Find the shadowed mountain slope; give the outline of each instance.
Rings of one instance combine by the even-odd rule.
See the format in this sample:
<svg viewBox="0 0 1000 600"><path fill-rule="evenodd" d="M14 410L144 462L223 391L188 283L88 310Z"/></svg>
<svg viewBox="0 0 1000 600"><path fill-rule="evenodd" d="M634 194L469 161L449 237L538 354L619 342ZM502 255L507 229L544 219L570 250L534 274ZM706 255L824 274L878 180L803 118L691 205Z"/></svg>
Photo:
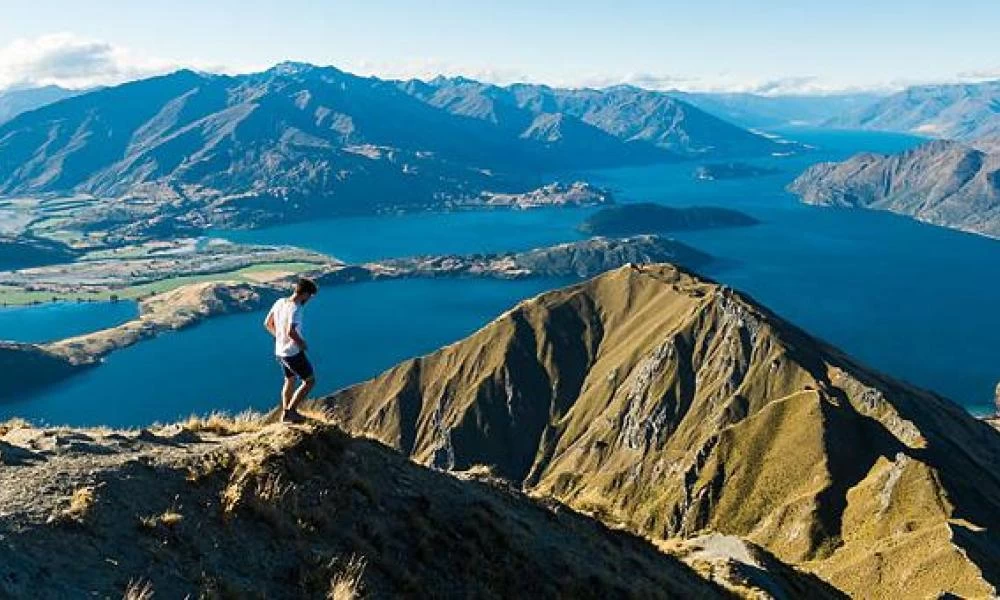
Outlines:
<svg viewBox="0 0 1000 600"><path fill-rule="evenodd" d="M554 503L542 504L497 485L427 470L372 441L352 439L331 426L270 427L218 419L138 432L47 430L0 426L0 551L0 594L5 598L121 597L129 582L149 585L158 598L330 598L337 579L355 556L367 564L355 577L368 598L724 598L730 595L682 563L629 533L614 531ZM805 580L797 590L810 590Z"/></svg>
<svg viewBox="0 0 1000 600"><path fill-rule="evenodd" d="M977 597L993 593L1000 578L998 528L1000 524L1000 434L950 402L869 370L736 292L668 265L623 269L522 303L467 339L398 366L371 381L346 389L324 401L329 411L351 431L374 436L426 464L457 470L484 463L533 494L550 496L657 540L716 532L743 537L768 549L781 559L809 569L849 594L875 597L904 593L926 598L946 593Z"/></svg>
<svg viewBox="0 0 1000 600"><path fill-rule="evenodd" d="M65 358L49 352L34 344L7 342L0 339L0 402L9 401L41 387L61 380L76 372L80 371L81 367L73 365Z"/></svg>

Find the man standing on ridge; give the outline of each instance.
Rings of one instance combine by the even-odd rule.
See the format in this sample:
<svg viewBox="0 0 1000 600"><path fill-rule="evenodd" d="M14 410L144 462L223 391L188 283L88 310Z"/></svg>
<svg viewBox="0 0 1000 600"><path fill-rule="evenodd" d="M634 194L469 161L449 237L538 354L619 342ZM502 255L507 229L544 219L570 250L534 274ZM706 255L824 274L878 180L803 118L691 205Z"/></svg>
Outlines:
<svg viewBox="0 0 1000 600"><path fill-rule="evenodd" d="M284 374L284 381L281 397L281 422L300 423L304 419L297 411L297 407L313 388L315 383L313 368L306 356L308 345L302 335L302 325L304 306L317 292L317 285L309 279L302 278L298 280L291 296L278 299L273 305L264 321L264 326L275 339L275 354ZM301 382L296 389L296 378Z"/></svg>

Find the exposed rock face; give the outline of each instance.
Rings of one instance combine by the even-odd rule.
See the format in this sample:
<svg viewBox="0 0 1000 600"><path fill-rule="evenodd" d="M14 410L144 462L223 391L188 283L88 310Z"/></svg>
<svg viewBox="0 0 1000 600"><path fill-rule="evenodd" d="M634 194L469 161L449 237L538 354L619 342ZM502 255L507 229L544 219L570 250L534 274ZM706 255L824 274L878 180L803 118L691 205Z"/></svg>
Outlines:
<svg viewBox="0 0 1000 600"><path fill-rule="evenodd" d="M524 302L466 340L402 364L376 378L333 395L324 403L349 430L372 435L423 463L453 470L486 463L533 494L547 494L658 540L715 532L747 538L785 560L808 568L849 594L869 597L958 595L985 596L995 592L1000 504L1000 434L949 401L874 373L737 293L669 266L616 270L581 284Z"/></svg>
<svg viewBox="0 0 1000 600"><path fill-rule="evenodd" d="M696 207L676 208L650 203L631 203L605 208L590 217L579 226L579 230L585 233L600 235L629 235L676 231L749 226L759 223L756 219L739 211L718 207Z"/></svg>
<svg viewBox="0 0 1000 600"><path fill-rule="evenodd" d="M826 125L854 129L873 129L905 132L950 139L973 140L978 138L1000 134L1000 110L996 109L1000 101L1000 81L969 84L916 86L887 97L872 104L831 120Z"/></svg>
<svg viewBox="0 0 1000 600"><path fill-rule="evenodd" d="M428 470L369 440L352 439L330 426L262 427L216 420L218 424L191 429L177 426L134 432L47 430L0 426L0 597L14 598L122 597L130 581L150 584L156 597L327 598L334 579L354 556L367 563L359 578L365 597L542 598L724 598L730 596L673 557L657 551L649 542L605 527L556 504L536 502L503 486ZM796 578L798 592L823 593L823 586Z"/></svg>
<svg viewBox="0 0 1000 600"><path fill-rule="evenodd" d="M841 163L820 163L809 168L789 186L789 190L799 195L804 202L817 205L885 210L910 216L926 222L993 237L1000 237L1000 153L989 154L956 142L934 141L897 155L859 154Z"/></svg>

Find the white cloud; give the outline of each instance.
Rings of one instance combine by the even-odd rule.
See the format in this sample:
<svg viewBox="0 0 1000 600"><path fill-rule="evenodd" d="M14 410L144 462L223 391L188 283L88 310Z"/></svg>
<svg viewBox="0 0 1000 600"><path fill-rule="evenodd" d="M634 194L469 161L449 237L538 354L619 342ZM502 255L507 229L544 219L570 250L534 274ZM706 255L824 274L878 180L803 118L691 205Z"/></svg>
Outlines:
<svg viewBox="0 0 1000 600"><path fill-rule="evenodd" d="M430 79L438 75L461 76L502 85L519 82L540 83L561 87L605 87L623 84L651 89L711 92L747 92L765 95L818 94L871 91L892 92L910 85L947 82L941 81L894 80L864 85L853 82L827 80L811 74L773 79L754 79L742 77L726 71L695 76L645 72L604 73L594 72L564 72L551 77L540 77L526 69L477 64L463 64L432 58L412 58L393 62L360 60L342 62L334 66L356 74L398 79ZM0 89L54 84L75 89L104 85L111 85L187 67L210 72L241 73L263 70L269 65L236 66L200 61L181 61L145 55L116 44L71 33L52 33L33 38L17 39L0 48ZM956 74L951 82L978 81L1000 78L1000 67Z"/></svg>
<svg viewBox="0 0 1000 600"><path fill-rule="evenodd" d="M961 82L973 83L985 81L1000 80L1000 66L996 66L996 67L959 73L958 78Z"/></svg>
<svg viewBox="0 0 1000 600"><path fill-rule="evenodd" d="M220 65L186 63L142 55L120 46L107 42L64 32L48 34L33 38L16 39L0 49L0 89L46 85L56 85L76 89L116 84L135 79L172 71L186 66L211 71L229 71Z"/></svg>

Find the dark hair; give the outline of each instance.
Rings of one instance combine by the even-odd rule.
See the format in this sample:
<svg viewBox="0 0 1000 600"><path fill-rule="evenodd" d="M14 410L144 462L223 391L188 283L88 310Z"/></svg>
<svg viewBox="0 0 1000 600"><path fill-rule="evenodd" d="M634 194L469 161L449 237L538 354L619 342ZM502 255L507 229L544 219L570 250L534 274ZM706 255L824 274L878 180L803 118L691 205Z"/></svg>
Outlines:
<svg viewBox="0 0 1000 600"><path fill-rule="evenodd" d="M295 288L295 293L302 294L315 295L318 290L317 285L311 279L305 278L300 278L297 282Z"/></svg>

